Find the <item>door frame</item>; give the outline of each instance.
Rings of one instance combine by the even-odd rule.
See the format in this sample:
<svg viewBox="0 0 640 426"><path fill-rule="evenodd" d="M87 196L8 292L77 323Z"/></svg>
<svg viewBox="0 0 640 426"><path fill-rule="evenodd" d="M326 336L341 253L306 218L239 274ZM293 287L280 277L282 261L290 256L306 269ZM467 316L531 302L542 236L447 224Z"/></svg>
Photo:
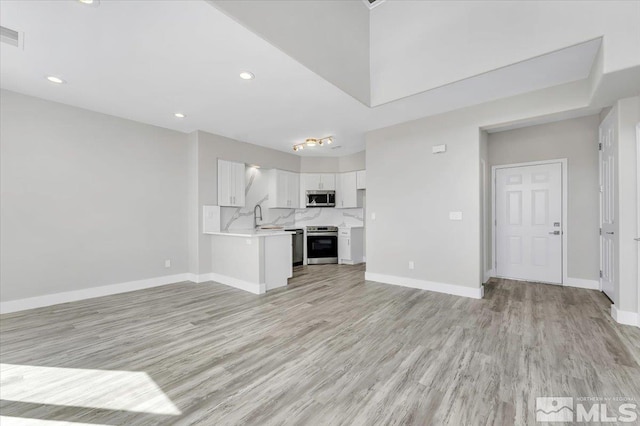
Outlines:
<svg viewBox="0 0 640 426"><path fill-rule="evenodd" d="M496 234L496 170L502 169L541 165L554 164L561 164L562 196L562 218L563 224L562 229L562 281L559 285L565 286L568 281L567 257L568 223L568 193L567 170L568 161L566 157L555 159L527 162L498 165L492 166L491 173L491 223L492 245L492 259L493 275L499 277L497 271L497 257Z"/></svg>
<svg viewBox="0 0 640 426"><path fill-rule="evenodd" d="M638 122L636 126L636 150L637 156L636 161L637 197L637 208L636 212L637 218L637 233L636 238L640 237L640 122ZM638 244L638 248L637 283L637 326L640 327L640 241Z"/></svg>

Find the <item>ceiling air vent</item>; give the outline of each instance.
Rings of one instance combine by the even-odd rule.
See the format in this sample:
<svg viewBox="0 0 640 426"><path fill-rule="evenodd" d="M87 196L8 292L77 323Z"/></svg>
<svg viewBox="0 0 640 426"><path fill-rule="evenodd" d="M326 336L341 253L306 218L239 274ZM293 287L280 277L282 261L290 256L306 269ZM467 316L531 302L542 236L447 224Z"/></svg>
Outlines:
<svg viewBox="0 0 640 426"><path fill-rule="evenodd" d="M17 47L22 47L22 37L19 32L3 26L0 26L0 41Z"/></svg>
<svg viewBox="0 0 640 426"><path fill-rule="evenodd" d="M386 0L363 0L363 1L368 8L371 9L372 9L385 1Z"/></svg>

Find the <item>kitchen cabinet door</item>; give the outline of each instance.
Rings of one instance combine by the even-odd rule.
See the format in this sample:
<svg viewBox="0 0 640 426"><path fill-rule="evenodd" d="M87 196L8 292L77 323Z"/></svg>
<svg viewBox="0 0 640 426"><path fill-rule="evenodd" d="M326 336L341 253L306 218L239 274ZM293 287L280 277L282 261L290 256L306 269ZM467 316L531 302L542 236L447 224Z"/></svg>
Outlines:
<svg viewBox="0 0 640 426"><path fill-rule="evenodd" d="M300 183L299 174L291 172L287 172L288 176L288 186L287 190L289 203L289 208L301 208L300 199Z"/></svg>
<svg viewBox="0 0 640 426"><path fill-rule="evenodd" d="M338 259L340 264L356 264L364 262L364 230L362 227L348 228L344 228L340 227L338 234Z"/></svg>
<svg viewBox="0 0 640 426"><path fill-rule="evenodd" d="M239 207L243 207L245 204L245 184L246 168L244 163L233 163L233 187L234 189L233 194L234 206Z"/></svg>
<svg viewBox="0 0 640 426"><path fill-rule="evenodd" d="M245 164L222 160L218 160L218 205L223 206L242 207L245 203Z"/></svg>
<svg viewBox="0 0 640 426"><path fill-rule="evenodd" d="M339 174L338 183L336 189L336 208L352 208L361 207L361 202L359 206L358 200L359 200L356 183L356 172L350 172Z"/></svg>
<svg viewBox="0 0 640 426"><path fill-rule="evenodd" d="M324 173L320 175L320 180L321 190L335 190L336 188L336 175L331 173Z"/></svg>
<svg viewBox="0 0 640 426"><path fill-rule="evenodd" d="M300 208L300 194L299 177L297 173L274 169L271 173L270 192L269 198L271 199L270 208Z"/></svg>
<svg viewBox="0 0 640 426"><path fill-rule="evenodd" d="M338 236L338 251L339 263L342 263L344 261L351 262L351 250L350 237L342 236Z"/></svg>
<svg viewBox="0 0 640 426"><path fill-rule="evenodd" d="M304 175L303 173L304 189L305 191L310 190L320 190L322 186L322 174L317 174L305 173Z"/></svg>

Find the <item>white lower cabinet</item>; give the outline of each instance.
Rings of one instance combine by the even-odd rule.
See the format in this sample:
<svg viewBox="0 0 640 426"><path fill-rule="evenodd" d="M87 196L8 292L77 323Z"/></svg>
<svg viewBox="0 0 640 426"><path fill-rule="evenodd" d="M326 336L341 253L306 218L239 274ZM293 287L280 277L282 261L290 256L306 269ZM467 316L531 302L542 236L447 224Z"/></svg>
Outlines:
<svg viewBox="0 0 640 426"><path fill-rule="evenodd" d="M340 227L338 231L338 258L340 264L356 264L364 262L364 227Z"/></svg>

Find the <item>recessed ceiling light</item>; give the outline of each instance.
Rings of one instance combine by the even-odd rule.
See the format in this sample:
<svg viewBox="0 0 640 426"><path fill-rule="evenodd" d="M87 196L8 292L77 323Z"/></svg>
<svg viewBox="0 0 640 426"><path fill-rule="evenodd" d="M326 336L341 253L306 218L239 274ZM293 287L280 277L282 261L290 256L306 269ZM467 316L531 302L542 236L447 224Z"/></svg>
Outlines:
<svg viewBox="0 0 640 426"><path fill-rule="evenodd" d="M185 118L186 116L185 114L178 112L174 114L175 117L180 118Z"/></svg>
<svg viewBox="0 0 640 426"><path fill-rule="evenodd" d="M66 82L62 79L58 77L54 76L46 76L47 80L53 83L58 84L62 84Z"/></svg>
<svg viewBox="0 0 640 426"><path fill-rule="evenodd" d="M251 80L255 78L255 76L253 73L249 72L242 72L239 74L240 78L241 78L245 80Z"/></svg>
<svg viewBox="0 0 640 426"><path fill-rule="evenodd" d="M92 5L97 6L99 2L99 0L77 0L81 3L88 5Z"/></svg>

